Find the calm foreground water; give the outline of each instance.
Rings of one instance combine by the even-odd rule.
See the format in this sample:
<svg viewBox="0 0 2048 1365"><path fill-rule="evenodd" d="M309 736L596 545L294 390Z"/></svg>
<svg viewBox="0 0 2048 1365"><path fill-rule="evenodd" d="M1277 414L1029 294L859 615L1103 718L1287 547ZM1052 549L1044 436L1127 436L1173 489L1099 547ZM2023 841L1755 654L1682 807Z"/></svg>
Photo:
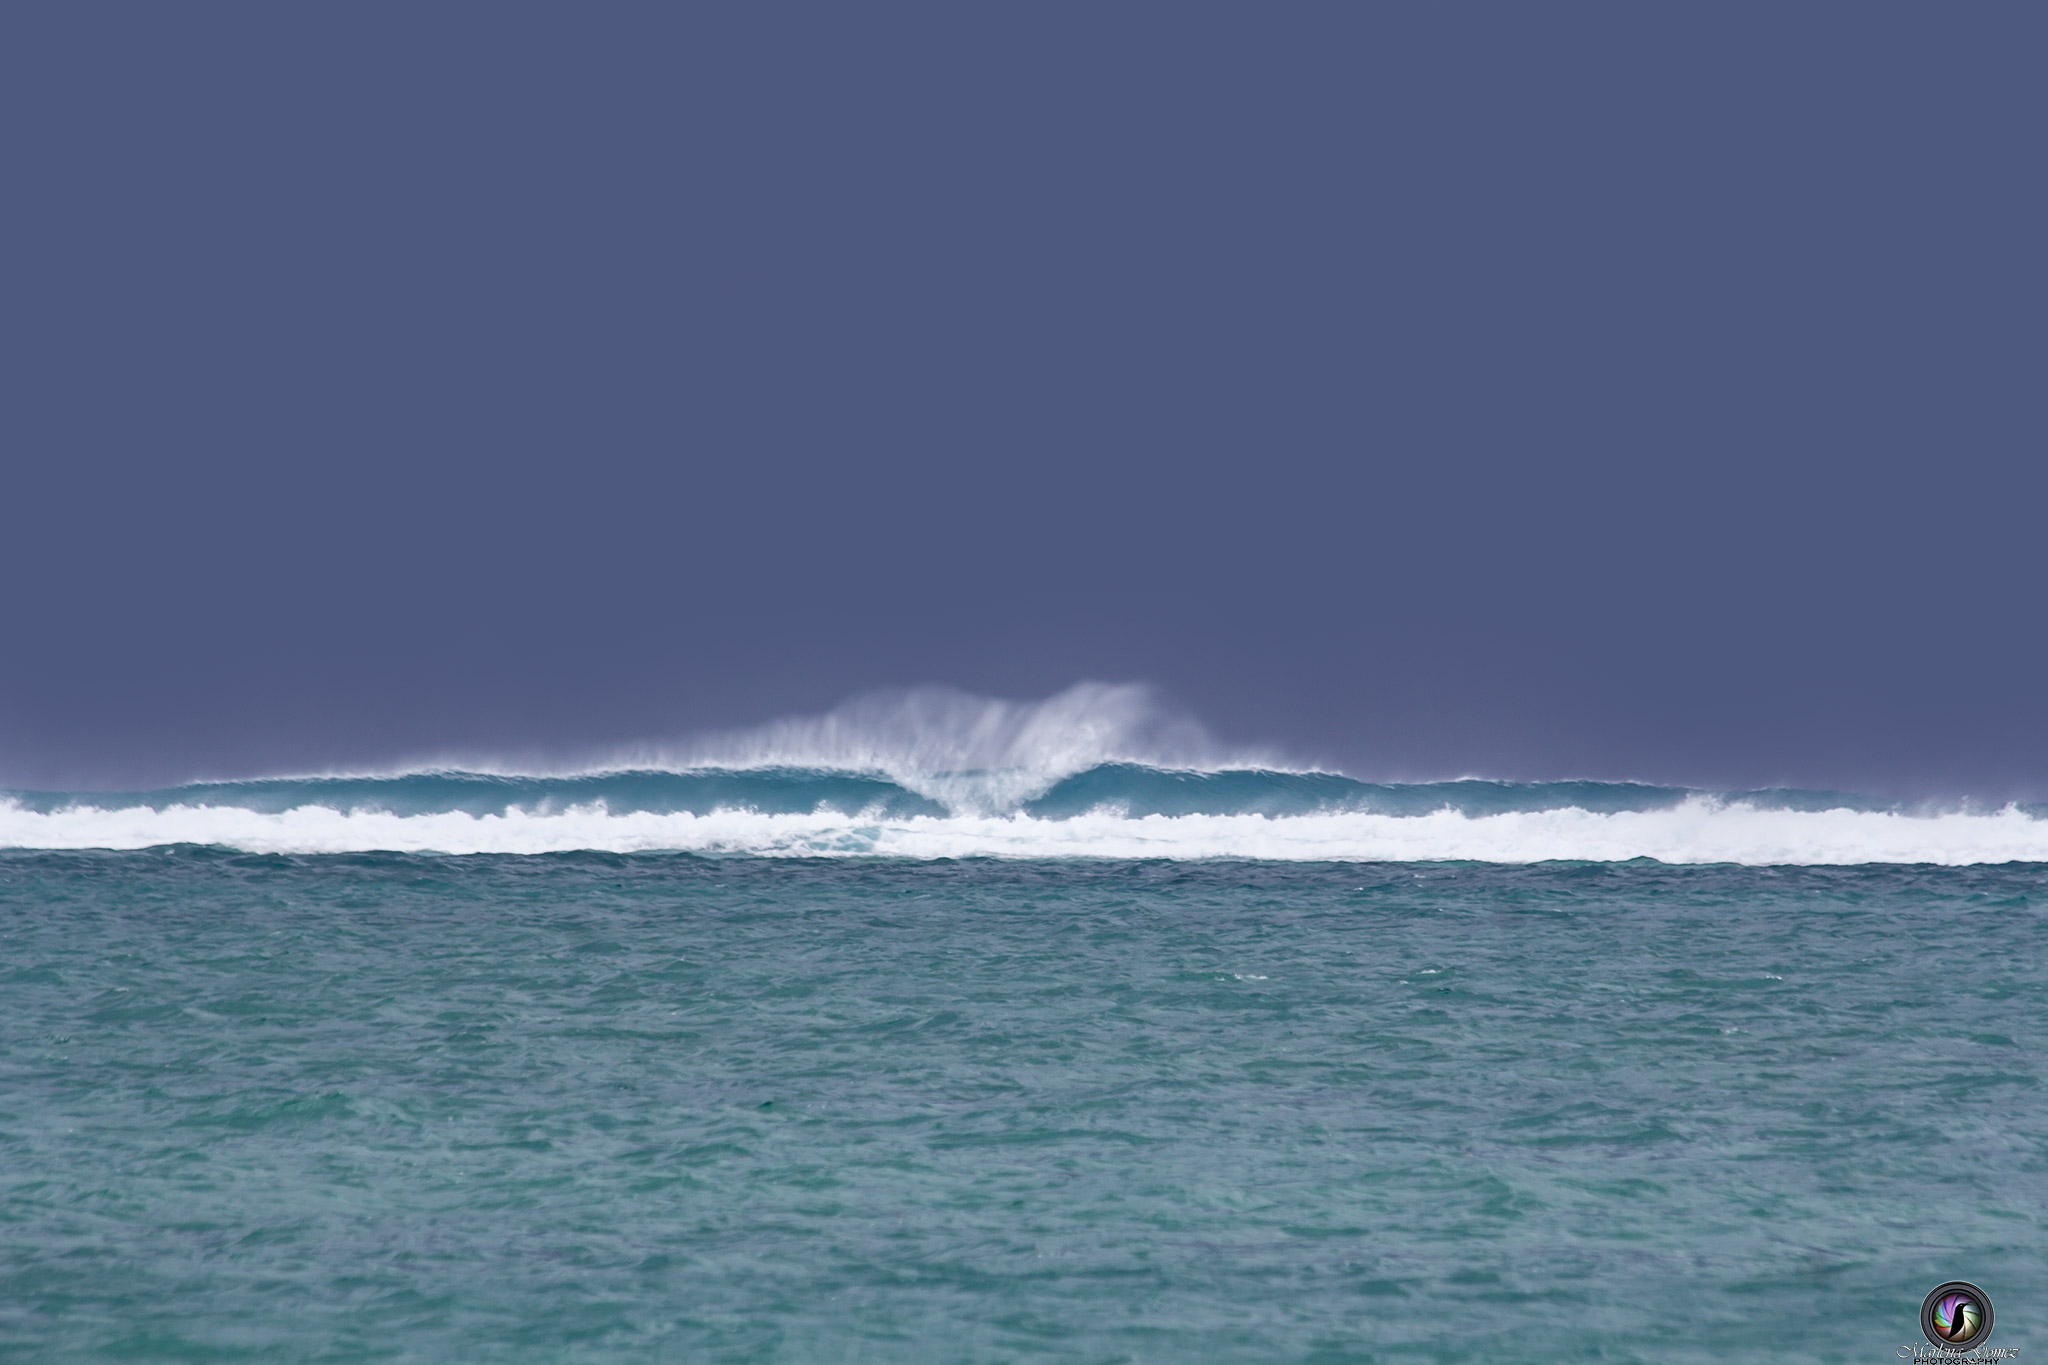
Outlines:
<svg viewBox="0 0 2048 1365"><path fill-rule="evenodd" d="M1936 867L817 861L679 856L257 856L188 847L128 853L0 853L0 1360L565 1361L1618 1361L1887 1360L1916 1337L1919 1297L1941 1279L1972 1278L1995 1299L1995 1347L2048 1348L2048 866Z"/></svg>

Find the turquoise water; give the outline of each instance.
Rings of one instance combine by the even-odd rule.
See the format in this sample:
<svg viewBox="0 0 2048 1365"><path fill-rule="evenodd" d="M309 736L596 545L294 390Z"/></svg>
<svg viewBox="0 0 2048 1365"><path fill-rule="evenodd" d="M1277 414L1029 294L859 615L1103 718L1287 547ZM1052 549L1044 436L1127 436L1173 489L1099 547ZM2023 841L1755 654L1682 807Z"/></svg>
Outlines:
<svg viewBox="0 0 2048 1365"><path fill-rule="evenodd" d="M673 853L261 855L186 846L131 852L0 851L0 1357L25 1360L814 1361L1681 1361L1893 1359L1934 1283L1972 1278L1994 1297L1997 1347L2048 1345L2048 1097L2047 866L1851 867L707 857Z"/></svg>

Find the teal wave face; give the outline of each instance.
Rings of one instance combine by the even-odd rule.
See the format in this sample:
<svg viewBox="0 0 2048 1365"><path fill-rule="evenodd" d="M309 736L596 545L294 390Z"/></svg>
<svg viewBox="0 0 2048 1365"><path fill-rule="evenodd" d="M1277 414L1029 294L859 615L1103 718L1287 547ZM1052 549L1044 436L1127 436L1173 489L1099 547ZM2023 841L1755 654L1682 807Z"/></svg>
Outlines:
<svg viewBox="0 0 2048 1365"><path fill-rule="evenodd" d="M1369 783L1335 773L1291 773L1259 770L1181 771L1112 763L1066 778L1024 809L1043 818L1065 818L1100 809L1116 809L1133 816L1232 815L1251 814L1281 816L1341 812L1410 816L1450 809L1470 816L1574 808L1600 813L1670 809L1694 793L1685 788L1583 781L1524 783L1470 780L1406 784Z"/></svg>
<svg viewBox="0 0 2048 1365"><path fill-rule="evenodd" d="M539 813L600 805L613 813L704 814L719 810L744 810L770 814L802 814L824 809L850 814L871 812L891 818L947 814L943 806L882 777L840 772L771 769L685 772L635 771L565 777L515 776L452 772L380 777L288 778L199 783L141 792L98 793L8 792L24 809L46 812L81 806L162 810L176 806L219 806L274 814L306 807L387 812L401 817L457 812L479 817L519 810Z"/></svg>
<svg viewBox="0 0 2048 1365"><path fill-rule="evenodd" d="M721 810L793 815L822 811L896 819L964 813L946 794L999 785L1005 774L976 772L928 774L935 798L881 774L800 768L646 770L563 776L433 772L381 777L276 778L198 783L140 792L0 792L23 809L43 813L77 807L122 808L225 807L273 814L307 807L401 815L540 813L601 806L610 813L707 814ZM1111 762L1058 778L1040 793L994 810L1060 820L1102 811L1128 816L1257 815L1273 817L1351 812L1415 817L1448 810L1471 816L1577 809L1599 814L1669 810L1698 795L1768 810L1889 810L1894 805L1841 793L1782 789L1726 792L1624 782L1511 782L1474 779L1419 783L1372 783L1335 773L1251 769L1189 770Z"/></svg>

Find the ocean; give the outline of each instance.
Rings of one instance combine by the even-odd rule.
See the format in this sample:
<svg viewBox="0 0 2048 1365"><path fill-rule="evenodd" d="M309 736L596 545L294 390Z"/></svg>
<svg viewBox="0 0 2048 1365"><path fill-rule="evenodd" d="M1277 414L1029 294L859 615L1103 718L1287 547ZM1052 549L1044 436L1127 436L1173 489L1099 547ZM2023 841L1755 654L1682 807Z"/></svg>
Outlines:
<svg viewBox="0 0 2048 1365"><path fill-rule="evenodd" d="M1919 1340L1920 1297L1943 1280L1974 1280L1995 1300L1994 1348L2048 1346L2048 810L1599 783L1371 784L1329 772L1163 766L1122 759L1030 769L762 765L535 774L443 771L205 783L146 793L8 793L0 824L0 1359L47 1361L1873 1361Z"/></svg>

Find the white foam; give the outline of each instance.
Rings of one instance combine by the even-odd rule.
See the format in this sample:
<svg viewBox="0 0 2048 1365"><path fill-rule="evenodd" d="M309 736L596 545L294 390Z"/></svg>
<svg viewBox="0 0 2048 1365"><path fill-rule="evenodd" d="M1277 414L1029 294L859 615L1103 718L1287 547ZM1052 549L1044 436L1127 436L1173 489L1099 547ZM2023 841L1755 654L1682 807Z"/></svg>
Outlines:
<svg viewBox="0 0 2048 1365"><path fill-rule="evenodd" d="M368 851L531 854L572 851L681 851L778 856L1249 859L1363 861L1467 860L1504 863L1563 860L1802 865L1878 863L1967 864L2048 860L2048 822L2015 810L1921 816L1852 810L1786 811L1695 799L1668 810L1598 814L1577 808L1472 816L1449 810L1416 817L1367 814L1123 816L1104 811L1056 820L1013 814L882 819L823 811L798 815L729 810L705 814L608 811L600 805L475 816L461 812L408 815L307 806L278 813L205 805L115 809L80 807L43 812L0 801L0 847L46 849L131 849L176 843L213 844L254 852L331 853Z"/></svg>

